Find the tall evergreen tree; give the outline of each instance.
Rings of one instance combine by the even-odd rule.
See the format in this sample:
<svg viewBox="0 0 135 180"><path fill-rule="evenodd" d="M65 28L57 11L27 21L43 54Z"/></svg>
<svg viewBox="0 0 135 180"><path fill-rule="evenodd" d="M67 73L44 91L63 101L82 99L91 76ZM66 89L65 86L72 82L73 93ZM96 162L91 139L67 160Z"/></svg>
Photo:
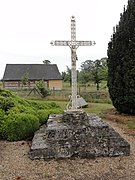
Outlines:
<svg viewBox="0 0 135 180"><path fill-rule="evenodd" d="M108 44L108 62L107 60L108 68L108 85L110 96L114 106L119 112L124 113L131 114L135 114L135 0L129 0L127 8L124 7L124 11L120 16L120 20L113 33L111 40Z"/></svg>

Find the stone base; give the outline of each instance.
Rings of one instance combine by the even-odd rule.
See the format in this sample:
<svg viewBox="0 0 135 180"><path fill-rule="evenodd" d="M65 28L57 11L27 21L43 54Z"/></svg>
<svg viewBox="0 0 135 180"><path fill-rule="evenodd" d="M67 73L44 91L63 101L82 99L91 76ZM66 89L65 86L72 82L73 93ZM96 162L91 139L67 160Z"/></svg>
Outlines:
<svg viewBox="0 0 135 180"><path fill-rule="evenodd" d="M43 125L35 134L33 139L31 148L28 156L32 159L45 159L45 160L53 158L65 158L76 157L87 158L103 156L117 156L126 155L124 156L130 155L130 144L126 141L105 122L100 119L99 117L94 114L87 114L81 111L70 111L63 114L55 115L50 115L48 120L47 125Z"/></svg>

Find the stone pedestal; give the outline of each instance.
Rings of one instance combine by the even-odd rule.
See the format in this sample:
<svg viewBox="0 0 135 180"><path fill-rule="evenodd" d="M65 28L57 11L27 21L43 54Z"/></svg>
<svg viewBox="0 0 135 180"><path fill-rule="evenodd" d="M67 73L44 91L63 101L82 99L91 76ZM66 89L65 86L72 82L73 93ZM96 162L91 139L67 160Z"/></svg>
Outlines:
<svg viewBox="0 0 135 180"><path fill-rule="evenodd" d="M50 115L48 120L47 125L43 125L35 134L33 139L31 148L28 156L32 159L41 159L62 158L79 157L84 158L88 158L102 156L113 156L130 155L130 145L116 132L105 122L100 119L99 117L94 114L87 114L81 111L70 111L63 114L55 115Z"/></svg>

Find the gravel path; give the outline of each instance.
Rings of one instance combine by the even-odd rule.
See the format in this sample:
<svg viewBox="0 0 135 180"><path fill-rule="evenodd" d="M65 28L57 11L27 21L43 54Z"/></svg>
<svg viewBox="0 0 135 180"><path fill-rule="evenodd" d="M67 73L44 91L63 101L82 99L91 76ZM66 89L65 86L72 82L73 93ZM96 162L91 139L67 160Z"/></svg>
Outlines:
<svg viewBox="0 0 135 180"><path fill-rule="evenodd" d="M0 141L0 180L58 180L135 180L135 136L131 136L125 133L125 126L119 124L119 125L114 122L109 122L114 129L118 132L130 143L131 147L131 155L124 157L108 157L92 159L83 159L75 158L77 159L54 160L49 161L37 160L32 161L28 158L28 154L30 147L29 142L24 141L14 142Z"/></svg>

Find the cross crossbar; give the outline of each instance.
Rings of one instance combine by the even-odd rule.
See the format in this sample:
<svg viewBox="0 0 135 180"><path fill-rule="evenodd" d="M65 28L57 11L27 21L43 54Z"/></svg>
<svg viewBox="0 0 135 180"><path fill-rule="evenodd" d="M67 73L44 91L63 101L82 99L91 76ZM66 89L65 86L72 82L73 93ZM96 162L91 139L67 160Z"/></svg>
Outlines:
<svg viewBox="0 0 135 180"><path fill-rule="evenodd" d="M78 46L94 46L96 44L95 41L67 41L55 40L57 41L53 41L52 40L51 45L56 46L69 46L69 47L73 45Z"/></svg>

